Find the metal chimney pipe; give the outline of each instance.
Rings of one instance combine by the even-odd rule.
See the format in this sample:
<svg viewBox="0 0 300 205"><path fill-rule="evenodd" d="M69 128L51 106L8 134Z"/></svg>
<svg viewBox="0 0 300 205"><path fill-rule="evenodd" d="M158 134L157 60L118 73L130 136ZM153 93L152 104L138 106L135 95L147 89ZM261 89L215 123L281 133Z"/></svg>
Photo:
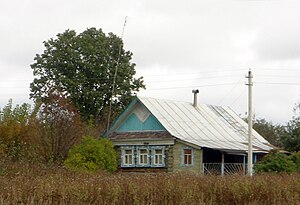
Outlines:
<svg viewBox="0 0 300 205"><path fill-rule="evenodd" d="M192 90L192 93L194 93L194 99L193 106L196 107L197 107L197 103L198 105L197 100L197 95L199 92L199 91L197 88L196 90Z"/></svg>

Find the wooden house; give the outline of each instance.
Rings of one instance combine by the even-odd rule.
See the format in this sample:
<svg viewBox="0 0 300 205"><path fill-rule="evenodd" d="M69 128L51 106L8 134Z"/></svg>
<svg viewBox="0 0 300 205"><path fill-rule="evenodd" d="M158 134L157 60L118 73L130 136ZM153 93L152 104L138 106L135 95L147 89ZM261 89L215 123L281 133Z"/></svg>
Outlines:
<svg viewBox="0 0 300 205"><path fill-rule="evenodd" d="M179 171L190 171L198 173L224 174L228 173L245 172L246 168L248 143L247 128L248 125L235 113L228 107L215 106L211 105L197 104L196 97L193 103L173 101L143 97L136 97L126 109L111 126L107 135L112 141L117 151L120 171L178 172ZM263 155L269 152L273 147L270 143L253 130L253 144L254 162Z"/></svg>

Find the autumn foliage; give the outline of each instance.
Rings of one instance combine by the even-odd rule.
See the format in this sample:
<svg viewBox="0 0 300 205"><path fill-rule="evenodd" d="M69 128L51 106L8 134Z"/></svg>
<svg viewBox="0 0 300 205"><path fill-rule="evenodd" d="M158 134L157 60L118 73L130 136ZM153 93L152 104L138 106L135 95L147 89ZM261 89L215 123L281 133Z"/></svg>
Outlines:
<svg viewBox="0 0 300 205"><path fill-rule="evenodd" d="M81 140L84 134L97 133L102 133L95 126L82 122L81 118L76 108L67 100L65 96L60 93L52 93L51 96L46 103L38 103L32 108L29 104L25 104L13 106L12 100L2 109L0 109L0 156L7 159L14 161L20 160L34 162L61 162L65 159L70 148Z"/></svg>

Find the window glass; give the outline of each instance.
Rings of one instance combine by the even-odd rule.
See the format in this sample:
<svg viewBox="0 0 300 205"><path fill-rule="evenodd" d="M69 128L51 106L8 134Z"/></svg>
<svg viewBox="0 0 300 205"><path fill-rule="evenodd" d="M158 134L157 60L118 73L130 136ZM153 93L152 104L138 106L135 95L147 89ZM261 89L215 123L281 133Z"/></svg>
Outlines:
<svg viewBox="0 0 300 205"><path fill-rule="evenodd" d="M184 154L187 155L191 155L192 154L192 150L190 149L184 149Z"/></svg>
<svg viewBox="0 0 300 205"><path fill-rule="evenodd" d="M155 152L155 154L162 154L162 149L156 149Z"/></svg>
<svg viewBox="0 0 300 205"><path fill-rule="evenodd" d="M183 164L186 165L192 165L192 149L184 149L183 152L184 150L183 154L184 152L183 160Z"/></svg>
<svg viewBox="0 0 300 205"><path fill-rule="evenodd" d="M153 149L153 160L154 158L153 164L156 165L162 166L164 164L163 159L164 156L162 155L164 155L163 150L163 148L156 148L158 149Z"/></svg>
<svg viewBox="0 0 300 205"><path fill-rule="evenodd" d="M122 146L122 159L121 166L124 167L138 167L140 166L145 167L164 167L165 165L165 147L163 146Z"/></svg>
<svg viewBox="0 0 300 205"><path fill-rule="evenodd" d="M140 165L144 165L148 164L148 149L144 148L146 149L139 149L139 163Z"/></svg>
<svg viewBox="0 0 300 205"><path fill-rule="evenodd" d="M131 149L125 149L124 152L124 165L132 165L133 163L133 150Z"/></svg>

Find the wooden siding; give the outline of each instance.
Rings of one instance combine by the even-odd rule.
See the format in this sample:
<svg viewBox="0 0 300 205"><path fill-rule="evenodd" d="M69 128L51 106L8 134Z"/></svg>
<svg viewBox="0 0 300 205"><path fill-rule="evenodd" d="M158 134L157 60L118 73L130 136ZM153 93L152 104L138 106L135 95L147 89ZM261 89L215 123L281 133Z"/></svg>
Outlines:
<svg viewBox="0 0 300 205"><path fill-rule="evenodd" d="M182 148L187 146L181 143L177 142L176 141L175 145L162 145L165 146L165 156L166 154L165 163L165 167L159 167L161 168L153 167L121 167L121 146L115 146L115 149L117 153L118 166L118 170L121 172L172 172L189 171L197 173L202 173L202 159L203 151L199 149L193 148L193 165L187 166L183 166L182 163L182 156L181 158L182 152Z"/></svg>
<svg viewBox="0 0 300 205"><path fill-rule="evenodd" d="M192 147L193 153L193 164L188 166L186 166L182 165L182 149L185 148L192 148L188 146L178 142L177 141L174 145L173 150L173 171L176 172L185 171L189 171L197 173L202 173L202 161L203 151L199 149L193 148Z"/></svg>
<svg viewBox="0 0 300 205"><path fill-rule="evenodd" d="M174 154L173 156L174 145L168 145L170 146L166 146L166 164L167 172L173 172L174 162L174 156L173 158Z"/></svg>
<svg viewBox="0 0 300 205"><path fill-rule="evenodd" d="M116 154L117 154L118 170L120 172L172 172L173 170L173 145L163 145L161 146L165 146L165 156L166 154L165 163L165 167L121 167L121 154L122 156L121 150L121 146L115 146Z"/></svg>
<svg viewBox="0 0 300 205"><path fill-rule="evenodd" d="M165 129L157 119L151 114L145 121L145 122L140 121L138 117L133 113L131 113L127 119L123 122L117 130L118 131L122 132L139 131L154 131L152 130L159 131L164 131Z"/></svg>

